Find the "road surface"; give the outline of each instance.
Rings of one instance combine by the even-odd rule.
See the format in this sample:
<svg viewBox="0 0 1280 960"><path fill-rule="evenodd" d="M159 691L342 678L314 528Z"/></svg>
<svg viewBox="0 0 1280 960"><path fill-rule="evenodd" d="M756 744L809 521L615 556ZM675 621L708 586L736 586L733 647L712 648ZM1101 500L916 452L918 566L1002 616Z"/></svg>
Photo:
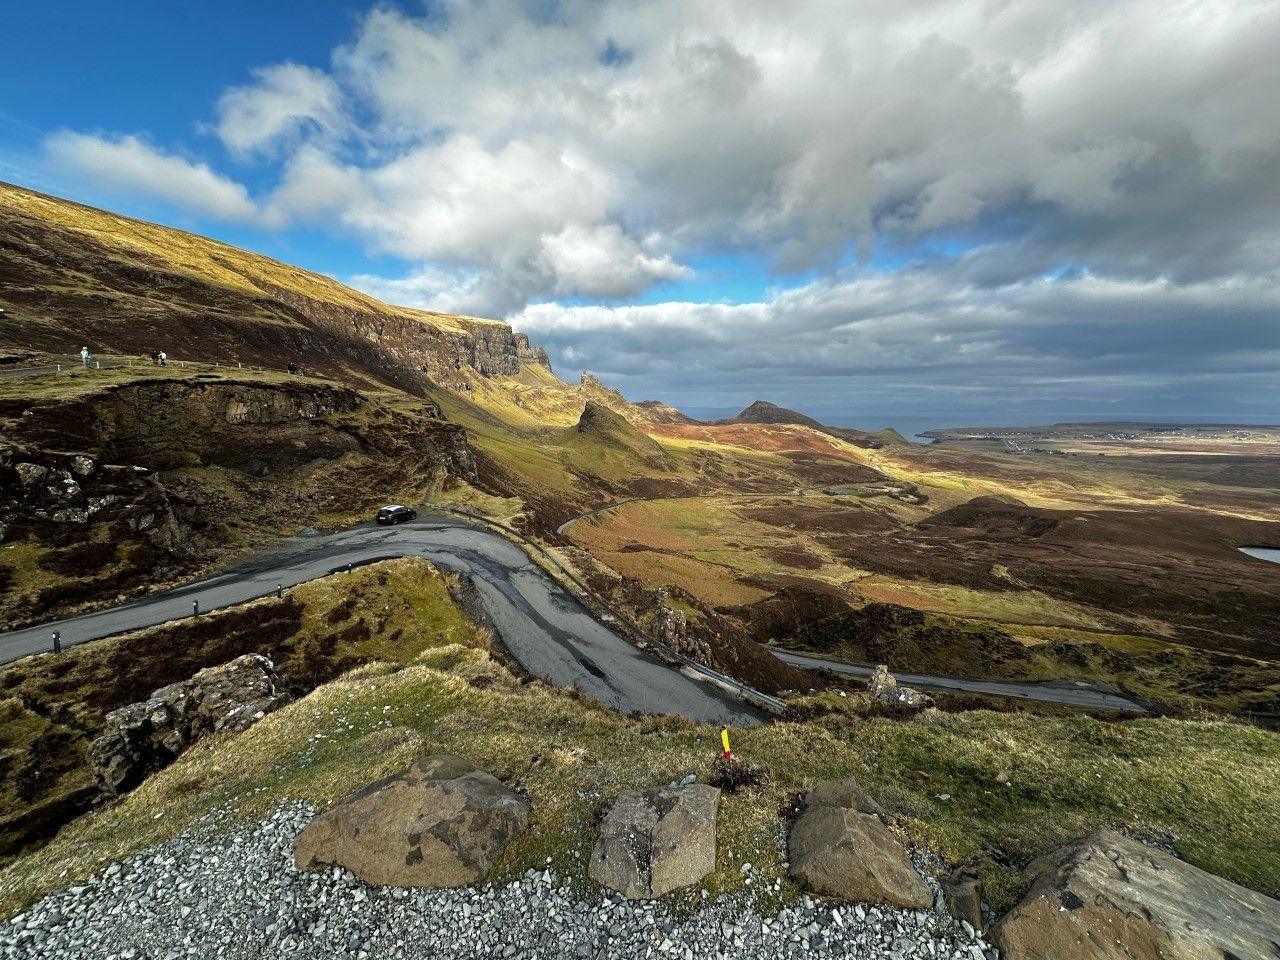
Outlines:
<svg viewBox="0 0 1280 960"><path fill-rule="evenodd" d="M507 649L528 671L562 688L575 686L615 711L680 714L696 720L741 726L757 724L764 715L715 686L695 679L642 651L595 620L577 600L536 566L519 548L501 537L447 517L433 515L393 527L376 527L372 522L334 533L296 537L223 574L152 597L31 628L0 633L0 663L50 649L52 630L58 630L65 646L190 616L197 600L203 613L274 593L278 584L288 587L344 570L347 564L357 565L402 556L422 556L439 566L472 576L483 606Z"/></svg>
<svg viewBox="0 0 1280 960"><path fill-rule="evenodd" d="M1078 681L1061 681L1050 683L1036 683L958 678L894 672L894 676L904 685L948 693L973 693L1037 701L1088 709L1097 709L1139 713L1148 712L1141 704L1112 691ZM823 658L771 648L769 652L786 664L807 669L824 669L851 676L868 677L873 673L873 668L834 661Z"/></svg>
<svg viewBox="0 0 1280 960"><path fill-rule="evenodd" d="M613 710L679 714L696 720L742 726L758 723L762 714L715 685L695 679L643 651L595 620L581 604L508 540L450 517L430 515L392 528L368 523L334 533L297 536L217 576L123 605L33 627L0 633L0 663L50 649L52 631L59 631L63 645L72 645L191 616L196 601L203 613L272 594L278 585L289 587L345 570L348 564L357 565L403 556L421 556L441 567L471 576L482 604L508 651L530 672L560 687L575 686ZM1096 709L1143 711L1142 705L1111 692L1087 685L1037 684L898 674L903 683L934 690L988 694ZM867 677L871 669L773 649L778 659L795 666Z"/></svg>

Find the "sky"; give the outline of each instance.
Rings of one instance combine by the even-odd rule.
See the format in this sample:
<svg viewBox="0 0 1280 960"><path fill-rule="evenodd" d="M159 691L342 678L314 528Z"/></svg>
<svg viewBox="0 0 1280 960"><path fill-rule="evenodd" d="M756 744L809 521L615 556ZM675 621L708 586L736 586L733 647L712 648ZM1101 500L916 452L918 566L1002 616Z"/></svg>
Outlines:
<svg viewBox="0 0 1280 960"><path fill-rule="evenodd" d="M561 375L590 370L634 399L661 398L695 412L728 411L762 397L840 423L915 413L960 421L1084 415L1280 416L1280 5L1271 0L896 0L677 0L376 3L351 0L182 2L52 0L7 11L0 69L0 179L199 232L323 272L393 303L505 319L548 348Z"/></svg>

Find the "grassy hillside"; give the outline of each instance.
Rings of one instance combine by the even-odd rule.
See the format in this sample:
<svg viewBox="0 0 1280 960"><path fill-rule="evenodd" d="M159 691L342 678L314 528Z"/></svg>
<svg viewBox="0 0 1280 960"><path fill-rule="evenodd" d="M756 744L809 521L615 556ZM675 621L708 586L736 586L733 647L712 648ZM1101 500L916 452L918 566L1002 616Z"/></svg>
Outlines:
<svg viewBox="0 0 1280 960"><path fill-rule="evenodd" d="M763 784L723 798L717 868L705 885L711 892L742 889L744 860L771 878L781 876L782 811L796 793L825 778L853 775L882 803L911 840L954 862L976 863L995 907L1007 906L1018 893L1017 867L1099 824L1116 826L1172 848L1197 865L1271 894L1280 886L1280 835L1269 805L1280 770L1280 741L1264 731L1228 722L1157 719L1105 722L1085 717L978 712L930 715L907 721L878 716L863 698L828 696L798 702L794 719L734 733L735 753L764 774ZM77 882L112 860L177 833L208 812L224 809L236 818L260 815L280 799L302 797L322 807L428 751L456 751L527 789L533 801L532 828L510 847L494 874L499 882L548 863L583 889L594 822L620 789L673 780L691 772L708 779L719 750L719 730L672 718L631 719L537 683L522 683L477 645L435 646L439 632L386 665L362 667L259 722L243 735L215 737L199 745L118 803L74 823L47 846L0 871L0 914L7 914L54 887ZM754 888L766 907L798 894L785 879L778 895Z"/></svg>
<svg viewBox="0 0 1280 960"><path fill-rule="evenodd" d="M1273 494L1277 456L1269 444L1171 446L1167 438L1136 449L1113 443L1096 450L1077 438L1015 457L993 442L911 445L889 430L872 435L833 430L763 401L730 422L698 423L659 403L634 404L587 373L574 385L559 379L506 325L385 306L334 281L214 242L13 188L0 187L0 296L11 316L0 324L0 349L75 348L83 335L97 348L128 352L179 342L215 359L277 368L292 358L337 384L357 384L369 402L326 423L361 446L347 453L323 442L312 465L296 464L261 497L262 476L220 463L169 464L164 479L180 503L216 504L206 559L270 534L271 517L258 506L275 498L305 507L286 523L340 524L367 509L332 491L365 490L372 499L437 500L509 521L587 574L599 564L651 587L679 587L712 606L741 611L785 588L833 593L855 609L869 603L899 605L998 628L1034 650L1032 674L1116 679L1169 702L1191 701L1276 712L1273 672L1280 658L1280 590L1271 567L1237 552L1243 544L1280 544L1280 506ZM143 571L155 558L144 550L126 555L119 536L47 557L44 544L17 535L0 554L0 589L33 598L99 569L80 589L101 598L118 591L111 571ZM407 458L426 398L462 431L475 460L475 475L445 484ZM31 381L8 395L13 405L43 398L83 410L81 378ZM892 648L893 637L869 637L844 646L846 651ZM137 369L96 373L108 385L153 375ZM975 648L967 652L976 670L1007 668ZM948 648L937 669L965 661L966 650ZM930 667L922 647L910 665Z"/></svg>
<svg viewBox="0 0 1280 960"><path fill-rule="evenodd" d="M140 365L0 380L0 615L10 624L109 599L192 573L306 525L341 525L364 519L379 505L396 499L418 502L475 477L463 430L436 418L434 410L420 401L389 404L381 393L363 394L336 382L268 373ZM86 474L76 474L76 456L90 458ZM42 481L20 471L45 470Z"/></svg>
<svg viewBox="0 0 1280 960"><path fill-rule="evenodd" d="M86 344L98 352L145 355L160 348L176 359L252 364L280 370L289 362L362 386L381 383L419 393L425 385L424 371L439 379L453 376L461 363L487 373L511 373L537 357L505 323L426 312L385 304L321 275L195 235L0 183L0 303L7 311L0 323L0 352L36 350L70 355Z"/></svg>
<svg viewBox="0 0 1280 960"><path fill-rule="evenodd" d="M455 645L484 648L489 638L462 615L449 594L458 584L419 559L401 559L361 568L350 574L292 588L281 599L271 598L225 611L71 648L58 657L34 656L0 668L0 861L44 841L59 828L89 808L95 792L87 758L88 743L101 732L104 714L207 667L219 665L248 652L270 656L287 690L297 697L361 664L374 661L390 664L410 662L428 648Z"/></svg>

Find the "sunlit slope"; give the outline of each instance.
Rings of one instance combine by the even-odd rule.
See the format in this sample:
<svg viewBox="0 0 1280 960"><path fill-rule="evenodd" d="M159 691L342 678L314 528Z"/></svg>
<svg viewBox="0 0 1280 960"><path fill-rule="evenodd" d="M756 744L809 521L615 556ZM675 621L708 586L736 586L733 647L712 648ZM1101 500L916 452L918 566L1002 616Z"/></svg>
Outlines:
<svg viewBox="0 0 1280 960"><path fill-rule="evenodd" d="M435 389L431 394L449 419L465 427L489 486L521 503L524 522L532 529L548 531L583 512L627 499L722 494L778 494L823 483L860 482L880 476L863 463L864 452L804 428L739 426L719 437L714 430L681 434L663 426L669 411L632 404L588 374L577 384L566 383L543 367L528 365L512 377L484 378L472 374L463 390Z"/></svg>
<svg viewBox="0 0 1280 960"><path fill-rule="evenodd" d="M325 276L190 233L0 184L0 304L7 312L0 324L0 350L75 353L84 345L100 353L142 354L164 349L172 358L282 368L289 362L360 384L372 380L416 390L426 373L438 381L455 380L464 365L487 375L512 375L523 364L543 360L503 322L425 312L385 304Z"/></svg>

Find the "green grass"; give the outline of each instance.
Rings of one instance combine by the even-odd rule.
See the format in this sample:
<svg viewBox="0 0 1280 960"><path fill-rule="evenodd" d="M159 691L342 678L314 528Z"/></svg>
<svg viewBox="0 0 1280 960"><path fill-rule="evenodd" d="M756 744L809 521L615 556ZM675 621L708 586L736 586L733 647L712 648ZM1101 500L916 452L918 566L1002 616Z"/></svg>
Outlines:
<svg viewBox="0 0 1280 960"><path fill-rule="evenodd" d="M712 892L740 889L744 859L771 875L781 875L779 810L789 795L826 778L853 775L883 804L908 838L952 860L978 862L993 905L1007 906L1020 890L1016 872L987 855L991 849L1019 865L1101 824L1171 845L1183 858L1211 871L1270 894L1280 885L1280 826L1271 812L1280 772L1280 740L1264 731L1228 722L1149 719L1125 722L985 711L930 715L906 722L872 714L862 698L826 696L799 703L803 719L734 732L735 753L767 774L764 786L722 800L717 867L704 886ZM428 752L453 751L530 791L534 811L529 831L511 846L492 876L500 883L548 860L583 891L594 820L621 789L669 781L690 771L707 777L718 752L719 729L672 718L631 719L536 683L521 683L481 649L455 645L425 649L408 665L365 666L267 718L243 734L206 740L121 802L72 824L47 847L10 865L0 876L0 914L7 914L53 888L83 879L108 862L176 834L205 813L226 807L241 818L257 817L284 798L304 798L321 807ZM766 909L797 894L789 883L762 902ZM677 907L697 903L696 892L675 897Z"/></svg>
<svg viewBox="0 0 1280 960"><path fill-rule="evenodd" d="M434 646L487 647L487 633L474 627L454 604L449 592L456 579L439 573L424 560L408 558L376 564L288 590L283 600L275 598L102 641L67 648L62 655L29 657L0 669L0 857L35 846L86 806L93 787L86 752L107 711L147 696L153 689L185 679L203 667L218 665L244 653L259 652L271 656L287 688L300 695L367 661L404 664Z"/></svg>

